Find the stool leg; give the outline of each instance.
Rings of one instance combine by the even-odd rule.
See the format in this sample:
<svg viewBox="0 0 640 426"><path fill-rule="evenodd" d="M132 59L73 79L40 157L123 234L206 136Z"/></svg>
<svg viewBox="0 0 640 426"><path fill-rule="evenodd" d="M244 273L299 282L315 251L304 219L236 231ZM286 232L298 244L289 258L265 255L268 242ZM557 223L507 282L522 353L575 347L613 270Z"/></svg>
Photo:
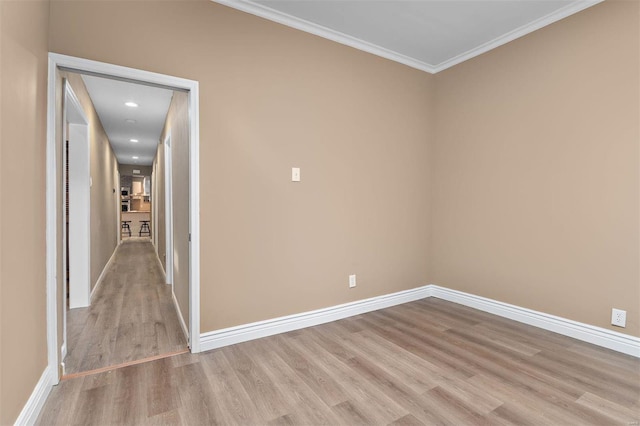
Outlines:
<svg viewBox="0 0 640 426"><path fill-rule="evenodd" d="M139 231L139 236L142 236L142 232L143 233L147 234L147 236L151 236L149 224L147 223L142 223L142 224Z"/></svg>
<svg viewBox="0 0 640 426"><path fill-rule="evenodd" d="M122 230L124 233L128 233L128 236L131 237L131 230L128 223L122 223Z"/></svg>

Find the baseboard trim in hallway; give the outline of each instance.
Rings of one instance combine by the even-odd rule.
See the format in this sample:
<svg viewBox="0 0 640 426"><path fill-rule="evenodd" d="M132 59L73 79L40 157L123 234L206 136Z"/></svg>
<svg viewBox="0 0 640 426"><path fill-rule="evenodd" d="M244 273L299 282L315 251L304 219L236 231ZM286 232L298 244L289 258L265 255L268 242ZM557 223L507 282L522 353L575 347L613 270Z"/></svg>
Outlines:
<svg viewBox="0 0 640 426"><path fill-rule="evenodd" d="M93 300L94 296L104 279L109 269L113 264L115 260L117 251L122 241L119 241L116 245L109 259L104 266L94 286L90 293L90 304ZM64 360L64 357L60 358Z"/></svg>
<svg viewBox="0 0 640 426"><path fill-rule="evenodd" d="M165 284L169 285L167 282L166 273L165 269L159 257L159 254L157 250L157 248L154 244L154 251L156 255L155 257L160 269L165 277Z"/></svg>
<svg viewBox="0 0 640 426"><path fill-rule="evenodd" d="M182 313L178 302L174 291L172 289L172 298L182 330L187 341L190 345L190 338L188 328L185 323L183 314Z"/></svg>
<svg viewBox="0 0 640 426"><path fill-rule="evenodd" d="M149 362L184 354L189 352L189 348L185 348L185 349L162 354L141 359L122 363L113 366L109 366L87 371L75 373L67 375L61 377L61 381L73 379L115 370L131 366Z"/></svg>

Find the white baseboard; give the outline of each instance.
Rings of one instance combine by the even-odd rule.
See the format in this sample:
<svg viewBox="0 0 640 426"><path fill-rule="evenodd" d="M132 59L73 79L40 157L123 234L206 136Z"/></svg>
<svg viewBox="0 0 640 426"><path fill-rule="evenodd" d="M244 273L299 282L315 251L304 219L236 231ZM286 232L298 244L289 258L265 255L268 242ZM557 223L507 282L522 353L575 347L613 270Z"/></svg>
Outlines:
<svg viewBox="0 0 640 426"><path fill-rule="evenodd" d="M90 301L94 299L93 298L104 278L109 268L112 264L114 262L116 253L120 243L118 243L115 248L112 254L107 263L106 263L93 288L90 295Z"/></svg>
<svg viewBox="0 0 640 426"><path fill-rule="evenodd" d="M425 298L430 296L430 290L429 285L417 288L331 307L252 323L218 330L201 334L200 338L201 352L260 338L330 322L349 317L413 301Z"/></svg>
<svg viewBox="0 0 640 426"><path fill-rule="evenodd" d="M544 313L471 294L434 285L428 285L422 287L331 307L208 332L200 335L201 352L234 344L321 324L397 305L430 297L434 297L456 303L550 331L636 357L640 358L640 338ZM16 425L29 425L35 422L55 381L54 373L47 366L25 406L16 421ZM174 292L172 296L183 332L188 339L188 331ZM61 349L66 353L66 346Z"/></svg>
<svg viewBox="0 0 640 426"><path fill-rule="evenodd" d="M178 302L172 288L172 297L173 301L177 314L181 327L190 346L190 342L188 329L185 322Z"/></svg>
<svg viewBox="0 0 640 426"><path fill-rule="evenodd" d="M602 328L533 310L454 290L430 284L432 296L520 322L593 344L640 358L640 338Z"/></svg>
<svg viewBox="0 0 640 426"><path fill-rule="evenodd" d="M166 272L159 257L157 250L155 252L156 256L155 257L160 268L160 269L165 277L165 284L167 280L166 277Z"/></svg>
<svg viewBox="0 0 640 426"><path fill-rule="evenodd" d="M456 303L550 331L640 358L640 338L529 309L435 285L428 285L414 289L322 309L218 330L200 334L201 350L205 351L264 337L317 325L384 308L429 297L435 297Z"/></svg>
<svg viewBox="0 0 640 426"><path fill-rule="evenodd" d="M44 405L51 390L56 381L55 376L50 367L46 367L42 374L33 391L22 410L15 422L15 425L32 425L36 422L41 410Z"/></svg>

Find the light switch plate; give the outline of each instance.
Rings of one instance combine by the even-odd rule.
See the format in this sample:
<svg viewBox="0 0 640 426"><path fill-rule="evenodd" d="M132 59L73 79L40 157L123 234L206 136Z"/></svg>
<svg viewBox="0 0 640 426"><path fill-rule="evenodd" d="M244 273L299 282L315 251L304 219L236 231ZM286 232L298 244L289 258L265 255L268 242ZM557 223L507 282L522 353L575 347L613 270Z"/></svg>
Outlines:
<svg viewBox="0 0 640 426"><path fill-rule="evenodd" d="M291 178L293 182L298 182L301 180L300 175L300 168L293 167L292 170L292 176Z"/></svg>

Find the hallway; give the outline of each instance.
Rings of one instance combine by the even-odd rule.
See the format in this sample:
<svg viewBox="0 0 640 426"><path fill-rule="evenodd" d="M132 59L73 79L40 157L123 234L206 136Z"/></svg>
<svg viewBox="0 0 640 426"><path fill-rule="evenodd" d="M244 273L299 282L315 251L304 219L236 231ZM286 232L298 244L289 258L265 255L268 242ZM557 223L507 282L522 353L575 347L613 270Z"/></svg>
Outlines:
<svg viewBox="0 0 640 426"><path fill-rule="evenodd" d="M91 306L87 308L79 308L67 311L68 353L64 361L67 375L119 364L184 349L188 346L172 300L171 286L166 284L153 247L148 238L132 238L123 241L117 249L115 258L93 298Z"/></svg>

